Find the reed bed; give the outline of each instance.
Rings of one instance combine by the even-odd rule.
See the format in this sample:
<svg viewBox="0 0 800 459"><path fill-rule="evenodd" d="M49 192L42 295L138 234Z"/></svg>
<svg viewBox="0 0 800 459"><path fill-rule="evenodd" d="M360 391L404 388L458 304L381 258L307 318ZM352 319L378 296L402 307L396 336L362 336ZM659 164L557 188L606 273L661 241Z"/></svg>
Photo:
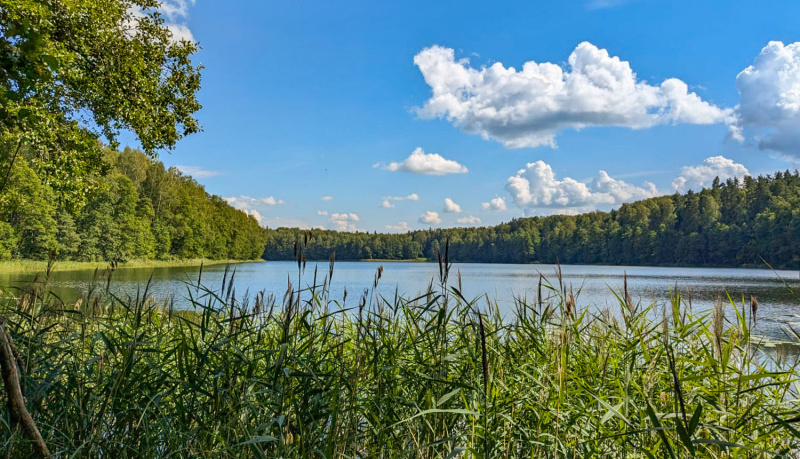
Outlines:
<svg viewBox="0 0 800 459"><path fill-rule="evenodd" d="M53 457L126 458L130 457L381 458L794 458L800 445L797 375L795 367L759 350L749 335L757 306L730 303L696 315L677 291L659 304L635 304L623 285L618 292L619 310L594 313L579 306L579 298L556 272L551 282L541 277L536 299L517 299L514 313L503 316L488 298L463 298L459 275L451 272L446 255L439 259L439 275L418 298L382 297L376 293L383 270L377 270L372 289L332 299L329 286L335 275L334 262L314 273L314 284L302 286L289 280L285 294L237 294L234 271L227 273L221 286L204 287L201 277L185 286L194 310L174 310L169 299L154 300L145 286L135 298L119 298L110 293L111 274L99 275L78 304L65 306L47 288L46 276L24 289L5 293L1 314L18 350L26 403ZM8 457L27 457L35 452L19 428L12 428L8 407L0 410L0 449ZM307 269L299 249L298 272Z"/></svg>

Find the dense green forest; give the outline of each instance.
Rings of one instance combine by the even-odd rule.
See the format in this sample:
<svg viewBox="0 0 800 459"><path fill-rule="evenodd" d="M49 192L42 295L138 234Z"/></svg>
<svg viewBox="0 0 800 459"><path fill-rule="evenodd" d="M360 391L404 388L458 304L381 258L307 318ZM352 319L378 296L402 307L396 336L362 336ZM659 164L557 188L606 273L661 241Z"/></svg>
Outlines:
<svg viewBox="0 0 800 459"><path fill-rule="evenodd" d="M4 192L0 196L0 259L46 259L52 254L63 260L93 261L110 260L193 258L228 259L255 259L261 255L266 239L265 230L252 218L232 207L220 197L210 195L193 179L174 168L166 169L162 163L140 152L126 148L121 152L105 148L102 159L103 174L83 181L87 190L84 202L79 206L54 190L36 169L36 159L20 155L9 170Z"/></svg>
<svg viewBox="0 0 800 459"><path fill-rule="evenodd" d="M722 182L717 178L711 187L698 192L658 197L622 205L618 210L569 216L560 215L516 219L494 227L433 229L402 234L346 233L311 229L305 252L307 259L325 259L335 250L337 259L410 259L420 257L435 258L437 250L448 239L450 260L464 262L553 263L559 260L564 263L705 266L763 266L765 260L774 266L797 268L800 264L800 175L786 171L769 176L749 177ZM299 231L282 228L270 231L264 258L270 260L291 260Z"/></svg>

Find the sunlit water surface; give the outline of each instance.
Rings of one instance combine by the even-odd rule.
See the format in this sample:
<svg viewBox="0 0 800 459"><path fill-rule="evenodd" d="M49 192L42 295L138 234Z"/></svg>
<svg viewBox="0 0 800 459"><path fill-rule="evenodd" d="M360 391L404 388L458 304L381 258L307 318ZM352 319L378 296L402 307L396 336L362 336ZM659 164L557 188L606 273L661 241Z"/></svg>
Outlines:
<svg viewBox="0 0 800 459"><path fill-rule="evenodd" d="M786 340L786 326L795 326L800 330L800 301L789 289L800 292L798 272L759 269L687 268L562 265L563 283L575 292L578 304L596 311L606 308L616 311L620 307L613 291L619 292L623 285L623 276L627 273L629 291L634 300L648 305L654 301L664 304L676 284L684 298L690 298L695 312L707 310L721 294L727 304L727 294L741 306L743 297L748 304L751 295L756 296L760 302L756 333L774 340ZM410 262L381 263L375 262L336 262L332 287L332 298L341 299L346 288L348 292L347 305L354 306L364 290L371 287L378 266L385 266L377 293L391 299L396 292L409 298L425 291L432 279L438 283L438 264ZM454 264L451 271L450 282L454 284L460 271L465 298L473 298L487 293L492 300L496 300L502 312L510 312L515 298L526 298L532 302L536 297L540 273L554 285L558 285L554 265ZM150 293L159 299L173 294L177 307L188 307L187 283L196 285L199 267L120 269L114 273L113 289L120 295L135 295L152 275ZM297 289L298 275L297 264L292 262L255 262L232 265L235 270L235 288L240 299L247 290L252 294L262 290L275 293L279 298L286 290L289 279ZM93 272L79 271L56 271L50 280L53 290L67 301L75 300L90 284ZM203 268L202 283L207 286L219 288L226 266L216 265ZM303 287L312 284L315 266L319 266L318 281L320 285L328 270L328 262L309 262L301 279ZM0 273L0 288L19 286L33 278L33 273Z"/></svg>

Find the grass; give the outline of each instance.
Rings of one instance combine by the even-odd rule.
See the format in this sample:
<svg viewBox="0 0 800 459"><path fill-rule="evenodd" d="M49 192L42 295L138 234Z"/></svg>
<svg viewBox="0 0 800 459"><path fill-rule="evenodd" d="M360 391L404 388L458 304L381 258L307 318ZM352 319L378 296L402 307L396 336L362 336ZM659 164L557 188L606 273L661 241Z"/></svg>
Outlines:
<svg viewBox="0 0 800 459"><path fill-rule="evenodd" d="M775 355L761 353L749 334L757 307L719 303L712 312L695 314L677 291L659 304L634 304L622 285L617 310L594 313L579 307L578 298L557 271L552 282L542 278L536 299L518 299L513 315L503 318L489 298L464 299L459 274L451 275L446 256L439 260L439 278L420 298L382 297L376 294L383 268L377 270L371 289L353 297L331 298L329 284L336 277L333 260L326 272L315 272L313 286L288 285L285 294L236 292L234 272L226 273L221 286L185 285L194 310L174 311L170 299L153 299L145 286L135 298L116 298L106 288L113 279L99 277L76 305L64 305L48 292L45 277L5 301L1 310L21 354L27 404L49 448L57 457L404 458L794 458L800 445L797 370ZM8 410L0 410L0 448L11 457L25 457L31 450L19 431L10 428ZM300 248L298 270L306 269Z"/></svg>
<svg viewBox="0 0 800 459"><path fill-rule="evenodd" d="M178 259L176 260L132 260L118 263L116 268L158 268L198 266L202 264L206 266L224 264L233 264L247 262L260 262L264 260L221 260L199 259ZM29 260L11 260L9 261L0 261L0 272L44 272L47 268L49 261ZM53 271L105 269L110 264L107 262L58 261L53 264Z"/></svg>

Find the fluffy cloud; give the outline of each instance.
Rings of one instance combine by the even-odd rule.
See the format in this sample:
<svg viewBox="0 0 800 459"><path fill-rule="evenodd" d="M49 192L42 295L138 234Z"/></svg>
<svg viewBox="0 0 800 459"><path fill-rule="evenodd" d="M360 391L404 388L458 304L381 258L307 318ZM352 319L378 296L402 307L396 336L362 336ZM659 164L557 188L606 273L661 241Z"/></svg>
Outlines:
<svg viewBox="0 0 800 459"><path fill-rule="evenodd" d="M326 216L328 215L328 211L317 211L317 215L320 216Z"/></svg>
<svg viewBox="0 0 800 459"><path fill-rule="evenodd" d="M496 197L490 201L482 203L482 209L484 210L499 211L503 211L507 209L506 204L504 199L500 197Z"/></svg>
<svg viewBox="0 0 800 459"><path fill-rule="evenodd" d="M332 196L324 196L320 199L323 201L327 201L326 202L334 200Z"/></svg>
<svg viewBox="0 0 800 459"><path fill-rule="evenodd" d="M329 220L333 227L335 229L339 231L347 231L351 232L364 231L361 229L356 227L355 221L359 223L360 219L357 214L351 213L332 213Z"/></svg>
<svg viewBox="0 0 800 459"><path fill-rule="evenodd" d="M403 221L401 222L400 222L396 225L386 225L386 230L393 233L406 233L411 231L411 229L408 224L407 222Z"/></svg>
<svg viewBox="0 0 800 459"><path fill-rule="evenodd" d="M216 176L221 174L220 172L212 170L208 170L203 168L199 166L183 165L174 165L178 170L185 175L191 176L195 178L207 178Z"/></svg>
<svg viewBox="0 0 800 459"><path fill-rule="evenodd" d="M477 69L470 67L468 59L455 60L454 49L437 46L425 48L413 58L432 91L432 96L417 112L421 118L445 118L466 132L502 142L508 148L536 147L543 145L555 146L555 136L562 129L579 129L589 126L617 126L639 129L662 124L700 124L733 123L735 118L732 109L723 109L704 101L681 80L670 78L655 86L638 79L628 63L587 42L582 42L569 56L567 69L552 63L525 62L520 71L499 63Z"/></svg>
<svg viewBox="0 0 800 459"><path fill-rule="evenodd" d="M255 219L259 224L262 222L263 218L261 214L256 210L252 209L248 212L247 210L243 210L244 212Z"/></svg>
<svg viewBox="0 0 800 459"><path fill-rule="evenodd" d="M412 201L418 201L419 197L416 193L412 193L412 194L402 197L389 196L382 198L382 202L379 207L388 208L392 208L396 206L391 202L396 201L403 201L407 200Z"/></svg>
<svg viewBox="0 0 800 459"><path fill-rule="evenodd" d="M736 85L740 95L740 102L737 110L739 131L734 136L743 139L743 128L749 128L754 131L759 148L771 150L795 157L800 157L800 42L785 45L781 42L773 41L763 48L752 65L743 70L736 78Z"/></svg>
<svg viewBox="0 0 800 459"><path fill-rule="evenodd" d="M394 201L401 201L405 200L414 201L419 201L419 196L415 193L413 193L403 197L388 196L382 199L384 199Z"/></svg>
<svg viewBox="0 0 800 459"><path fill-rule="evenodd" d="M289 217L277 217L265 218L262 221L262 225L271 228L296 228L306 230L313 227L305 221ZM314 228L321 229L325 229L321 226L315 226Z"/></svg>
<svg viewBox="0 0 800 459"><path fill-rule="evenodd" d="M222 198L230 205L238 209L246 209L261 205L270 206L280 205L285 204L283 200L276 199L272 196L260 198L255 198L247 196L240 196L236 197L228 197Z"/></svg>
<svg viewBox="0 0 800 459"><path fill-rule="evenodd" d="M478 217L470 215L470 216L459 218L457 221L458 224L467 225L477 225L481 224L481 219Z"/></svg>
<svg viewBox="0 0 800 459"><path fill-rule="evenodd" d="M379 163L372 167L381 167L385 170L430 175L439 175L467 173L468 169L464 166L453 160L449 160L436 153L425 153L422 148L416 148L408 158L401 162L392 162L387 165L383 166Z"/></svg>
<svg viewBox="0 0 800 459"><path fill-rule="evenodd" d="M461 207L450 198L445 198L443 212L448 213L458 213L462 212L462 211Z"/></svg>
<svg viewBox="0 0 800 459"><path fill-rule="evenodd" d="M506 187L516 205L523 208L564 207L593 208L598 205L613 205L628 201L656 196L658 193L654 184L645 181L644 187L639 187L611 178L605 171L600 171L598 177L588 184L567 177L562 180L557 179L552 167L540 160L533 163L528 163L525 169L519 170L516 175L509 178Z"/></svg>
<svg viewBox="0 0 800 459"><path fill-rule="evenodd" d="M177 42L183 40L194 42L195 40L192 33L187 24L189 16L189 8L195 4L195 0L162 0L154 11L160 14L164 19L164 25L168 28L172 35L173 40ZM140 20L151 13L153 11L143 9L139 7L133 7L128 10L129 18L123 25L126 35L131 36L135 35Z"/></svg>
<svg viewBox="0 0 800 459"><path fill-rule="evenodd" d="M673 189L680 192L686 191L688 189L699 189L711 185L715 177L719 177L723 181L735 177L742 177L749 174L748 169L743 165L722 156L708 157L701 165L693 166L686 166L682 168L681 175L672 182Z"/></svg>
<svg viewBox="0 0 800 459"><path fill-rule="evenodd" d="M430 224L437 225L441 223L442 221L437 212L427 211L419 216L419 223Z"/></svg>

